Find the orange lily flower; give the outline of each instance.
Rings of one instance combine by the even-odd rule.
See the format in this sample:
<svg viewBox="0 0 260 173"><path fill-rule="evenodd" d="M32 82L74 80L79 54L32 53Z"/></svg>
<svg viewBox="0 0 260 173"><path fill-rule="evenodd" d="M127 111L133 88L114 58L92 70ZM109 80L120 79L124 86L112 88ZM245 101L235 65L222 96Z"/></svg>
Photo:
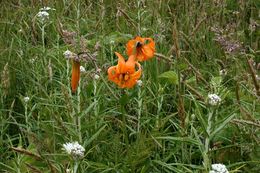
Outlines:
<svg viewBox="0 0 260 173"><path fill-rule="evenodd" d="M137 81L141 76L141 65L137 62L135 60L135 56L133 55L132 54L126 62L124 58L120 53L115 52L118 58L118 64L115 66L110 67L108 70L108 79L113 82L117 84L120 88L132 88L137 82ZM138 69L137 72L135 68L137 64Z"/></svg>
<svg viewBox="0 0 260 173"><path fill-rule="evenodd" d="M127 46L126 44L127 50L127 54L128 56L133 55L135 55L137 60L140 61L144 61L149 59L153 57L155 52L155 43L152 38L143 38L139 36L137 36L132 40L128 41Z"/></svg>
<svg viewBox="0 0 260 173"><path fill-rule="evenodd" d="M80 62L75 60L72 60L72 70L71 85L72 93L75 93L77 89L80 78Z"/></svg>

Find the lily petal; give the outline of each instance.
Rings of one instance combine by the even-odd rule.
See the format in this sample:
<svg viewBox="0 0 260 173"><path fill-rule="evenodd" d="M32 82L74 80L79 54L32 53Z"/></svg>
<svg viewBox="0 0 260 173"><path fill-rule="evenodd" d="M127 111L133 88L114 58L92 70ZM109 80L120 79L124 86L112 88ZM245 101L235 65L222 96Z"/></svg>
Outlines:
<svg viewBox="0 0 260 173"><path fill-rule="evenodd" d="M80 78L80 62L73 60L72 65L72 71L71 84L71 88L73 93L75 93L77 89Z"/></svg>

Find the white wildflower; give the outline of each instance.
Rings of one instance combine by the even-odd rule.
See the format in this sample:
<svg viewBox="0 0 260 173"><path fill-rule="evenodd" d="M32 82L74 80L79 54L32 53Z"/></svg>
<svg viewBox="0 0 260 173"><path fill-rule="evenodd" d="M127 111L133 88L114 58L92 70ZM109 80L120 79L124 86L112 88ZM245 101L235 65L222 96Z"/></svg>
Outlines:
<svg viewBox="0 0 260 173"><path fill-rule="evenodd" d="M196 115L194 114L192 114L191 117L192 120L195 120L196 119Z"/></svg>
<svg viewBox="0 0 260 173"><path fill-rule="evenodd" d="M73 54L70 50L66 50L63 54L66 59L68 59L72 58Z"/></svg>
<svg viewBox="0 0 260 173"><path fill-rule="evenodd" d="M39 11L45 11L54 10L56 9L48 7L44 7L39 9L41 10Z"/></svg>
<svg viewBox="0 0 260 173"><path fill-rule="evenodd" d="M208 100L209 104L213 106L217 105L221 102L221 98L216 94L208 94Z"/></svg>
<svg viewBox="0 0 260 173"><path fill-rule="evenodd" d="M27 103L30 99L28 96L26 97L24 97L24 102Z"/></svg>
<svg viewBox="0 0 260 173"><path fill-rule="evenodd" d="M86 71L86 69L82 66L80 66L80 71L81 73L85 73Z"/></svg>
<svg viewBox="0 0 260 173"><path fill-rule="evenodd" d="M49 18L49 13L46 11L40 11L37 15L37 17L41 20L39 21L44 22L48 20Z"/></svg>
<svg viewBox="0 0 260 173"><path fill-rule="evenodd" d="M225 69L223 69L219 71L219 75L221 76L225 76L227 74L227 70Z"/></svg>
<svg viewBox="0 0 260 173"><path fill-rule="evenodd" d="M83 146L82 146L76 141L77 142L67 143L63 144L63 147L66 152L75 158L83 158L85 150Z"/></svg>
<svg viewBox="0 0 260 173"><path fill-rule="evenodd" d="M211 164L212 170L211 169L210 173L229 173L229 172L226 167L225 165L221 164L213 164L212 166Z"/></svg>
<svg viewBox="0 0 260 173"><path fill-rule="evenodd" d="M29 60L31 62L29 63L34 63L36 59L34 58L33 58Z"/></svg>
<svg viewBox="0 0 260 173"><path fill-rule="evenodd" d="M95 74L94 77L95 80L97 80L101 77L97 74Z"/></svg>
<svg viewBox="0 0 260 173"><path fill-rule="evenodd" d="M138 80L137 83L138 86L141 87L143 83L142 80Z"/></svg>

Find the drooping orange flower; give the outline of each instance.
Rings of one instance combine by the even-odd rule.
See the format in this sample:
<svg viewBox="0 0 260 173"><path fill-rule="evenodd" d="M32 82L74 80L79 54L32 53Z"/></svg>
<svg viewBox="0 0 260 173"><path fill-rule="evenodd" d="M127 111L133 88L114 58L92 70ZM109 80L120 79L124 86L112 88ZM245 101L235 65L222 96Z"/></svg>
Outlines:
<svg viewBox="0 0 260 173"><path fill-rule="evenodd" d="M152 38L143 38L139 36L137 36L132 40L128 41L127 45L126 46L127 50L127 54L128 56L133 55L135 55L137 60L140 61L144 61L149 59L153 57L155 52L155 43Z"/></svg>
<svg viewBox="0 0 260 173"><path fill-rule="evenodd" d="M117 84L120 88L132 88L137 82L137 81L141 76L141 65L137 62L135 60L135 56L131 54L126 62L124 58L120 53L115 52L118 58L118 64L115 66L110 67L108 70L108 79L113 82ZM138 69L136 71L136 65Z"/></svg>
<svg viewBox="0 0 260 173"><path fill-rule="evenodd" d="M71 85L72 93L75 93L77 89L80 78L80 62L73 59L72 62L72 70Z"/></svg>

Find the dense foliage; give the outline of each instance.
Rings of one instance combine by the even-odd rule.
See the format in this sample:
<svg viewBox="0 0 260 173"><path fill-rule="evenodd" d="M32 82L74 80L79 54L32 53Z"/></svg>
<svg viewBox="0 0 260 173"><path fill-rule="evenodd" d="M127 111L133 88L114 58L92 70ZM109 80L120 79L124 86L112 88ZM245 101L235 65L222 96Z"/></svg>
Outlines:
<svg viewBox="0 0 260 173"><path fill-rule="evenodd" d="M186 172L195 173L210 172L213 163L221 163L231 172L256 173L260 172L260 63L260 19L260 1L256 0L99 0L19 0L2 0L0 4L0 164L0 172L68 172L143 172L172 172L181 173ZM138 35L154 39L156 50L154 57L142 63L141 83L130 89L120 87L108 80L107 68L117 65L115 52L119 52L127 59L126 43ZM63 57L66 50L84 56L80 64L84 69L80 75L80 82L75 93L71 93L71 77L72 61ZM79 157L71 150L74 146L78 148Z"/></svg>

